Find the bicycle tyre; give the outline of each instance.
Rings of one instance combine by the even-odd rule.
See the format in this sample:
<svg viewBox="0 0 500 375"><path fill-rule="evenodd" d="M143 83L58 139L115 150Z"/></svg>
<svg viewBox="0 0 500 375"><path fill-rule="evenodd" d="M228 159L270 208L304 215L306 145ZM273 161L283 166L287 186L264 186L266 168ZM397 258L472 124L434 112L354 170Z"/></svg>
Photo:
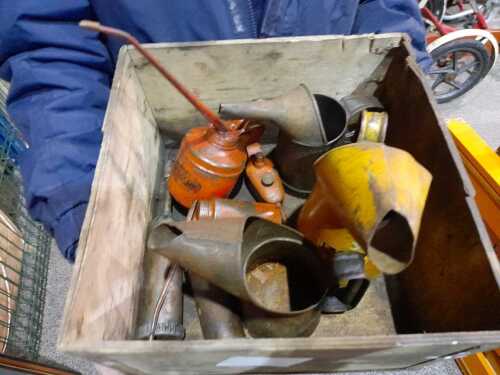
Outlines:
<svg viewBox="0 0 500 375"><path fill-rule="evenodd" d="M462 87L441 95L435 94L436 101L439 103L446 103L461 96L470 90L480 82L489 71L490 62L490 58L486 49L483 44L475 40L458 40L442 45L431 52L431 57L435 65L439 59L457 52L464 52L473 55L478 67L464 83Z"/></svg>

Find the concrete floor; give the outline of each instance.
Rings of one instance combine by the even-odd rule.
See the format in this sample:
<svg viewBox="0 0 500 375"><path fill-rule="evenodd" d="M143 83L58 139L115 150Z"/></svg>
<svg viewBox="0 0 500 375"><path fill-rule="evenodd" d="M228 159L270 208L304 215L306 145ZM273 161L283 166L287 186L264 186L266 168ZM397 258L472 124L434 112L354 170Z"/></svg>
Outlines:
<svg viewBox="0 0 500 375"><path fill-rule="evenodd" d="M497 64L488 75L485 79L465 95L451 102L440 105L440 111L444 119L458 117L462 118L472 125L477 132L485 139L492 148L497 149L500 145L499 107L500 103L500 66L497 62Z"/></svg>
<svg viewBox="0 0 500 375"><path fill-rule="evenodd" d="M497 65L483 81L466 95L450 103L441 105L439 109L443 118L460 117L472 124L482 137L495 149L500 146L499 115L500 92L499 88L500 76L500 65ZM55 247L53 246L48 279L47 296L41 348L41 356L78 371L85 375L97 374L95 367L91 363L59 353L56 349L56 341L67 291L71 278L72 267L64 260ZM454 362L449 360L447 361L438 361L416 370L383 372L387 375L427 375L431 374L448 375L459 375L460 373ZM377 374L377 372L359 373L360 374ZM495 19L500 19L498 13Z"/></svg>

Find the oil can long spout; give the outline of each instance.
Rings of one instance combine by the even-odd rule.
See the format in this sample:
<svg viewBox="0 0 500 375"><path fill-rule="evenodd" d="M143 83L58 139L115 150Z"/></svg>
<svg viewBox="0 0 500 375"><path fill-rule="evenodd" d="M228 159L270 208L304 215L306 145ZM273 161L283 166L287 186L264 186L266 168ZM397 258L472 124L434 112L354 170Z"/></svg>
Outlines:
<svg viewBox="0 0 500 375"><path fill-rule="evenodd" d="M182 84L159 62L157 58L144 48L134 36L122 30L102 25L97 22L89 20L81 20L79 26L88 29L124 39L134 46L162 75L213 125L219 131L227 131L226 127L222 119L191 92Z"/></svg>

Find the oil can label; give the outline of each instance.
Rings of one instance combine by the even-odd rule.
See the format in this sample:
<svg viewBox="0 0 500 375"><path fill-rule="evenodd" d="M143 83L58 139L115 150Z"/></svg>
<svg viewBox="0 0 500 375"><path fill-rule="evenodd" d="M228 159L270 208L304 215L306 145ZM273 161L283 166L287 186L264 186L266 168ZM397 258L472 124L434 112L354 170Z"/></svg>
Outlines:
<svg viewBox="0 0 500 375"><path fill-rule="evenodd" d="M312 360L312 358L306 357L276 357L254 356L233 356L235 357L230 357L221 362L216 365L218 367L231 367L235 368L256 367L273 367L284 368L292 366L306 362Z"/></svg>
<svg viewBox="0 0 500 375"><path fill-rule="evenodd" d="M173 167L171 174L172 178L176 178L178 180L189 190L196 193L201 190L201 186L198 182L193 180L187 170L177 161L176 161Z"/></svg>

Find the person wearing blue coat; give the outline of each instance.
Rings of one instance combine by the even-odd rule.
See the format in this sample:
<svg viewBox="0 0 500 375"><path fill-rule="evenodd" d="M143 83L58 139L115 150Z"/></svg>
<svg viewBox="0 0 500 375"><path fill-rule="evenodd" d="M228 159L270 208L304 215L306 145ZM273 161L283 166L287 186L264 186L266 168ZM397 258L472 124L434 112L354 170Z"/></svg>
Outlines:
<svg viewBox="0 0 500 375"><path fill-rule="evenodd" d="M102 137L101 126L108 99L113 72L122 42L78 27L78 21L89 18L128 31L144 43L161 42L177 42L312 35L405 32L411 37L417 60L425 70L430 64L430 59L425 50L425 31L416 0L129 0L0 0L0 77L11 83L7 106L9 114L30 145L29 149L20 156L20 167L24 183L24 191L29 211L33 218L43 223L45 227L55 238L59 248L67 259L74 261L80 231L86 209Z"/></svg>

